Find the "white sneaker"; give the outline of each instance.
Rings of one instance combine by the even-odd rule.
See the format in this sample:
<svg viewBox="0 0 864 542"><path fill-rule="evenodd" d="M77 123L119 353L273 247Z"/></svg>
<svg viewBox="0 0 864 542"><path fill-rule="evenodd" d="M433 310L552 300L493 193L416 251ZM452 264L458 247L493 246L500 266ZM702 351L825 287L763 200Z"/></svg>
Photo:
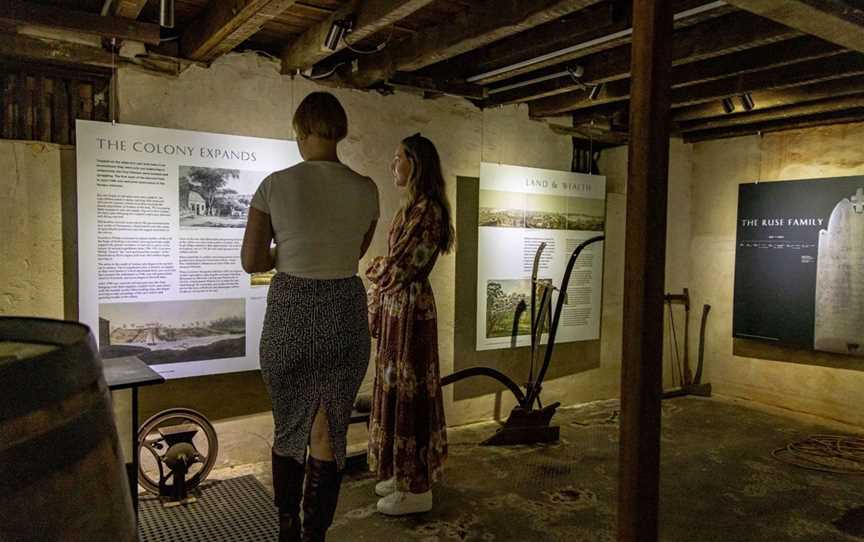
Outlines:
<svg viewBox="0 0 864 542"><path fill-rule="evenodd" d="M431 510L433 506L433 501L432 492L428 491L424 493L414 493L402 492L398 490L379 500L377 504L377 509L380 513L391 516L396 516L427 512Z"/></svg>
<svg viewBox="0 0 864 542"><path fill-rule="evenodd" d="M393 493L396 489L395 477L390 478L390 479L377 483L375 487L375 492L378 496L385 497Z"/></svg>

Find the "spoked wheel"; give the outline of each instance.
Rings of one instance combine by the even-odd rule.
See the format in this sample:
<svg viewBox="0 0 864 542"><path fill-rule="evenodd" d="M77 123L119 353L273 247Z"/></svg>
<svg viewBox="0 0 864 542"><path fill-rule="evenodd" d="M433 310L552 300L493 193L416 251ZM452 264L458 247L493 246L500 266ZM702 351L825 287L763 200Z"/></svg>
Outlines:
<svg viewBox="0 0 864 542"><path fill-rule="evenodd" d="M170 466L171 458L165 457L171 447L163 434L178 426L193 426L197 431L192 439L195 459L186 473L185 484L187 490L192 490L206 478L216 462L218 450L218 443L215 430L210 422L199 412L186 408L176 408L163 411L152 416L140 427L137 437L137 452L139 459L138 482L146 491L160 496L160 487L170 487L174 484Z"/></svg>

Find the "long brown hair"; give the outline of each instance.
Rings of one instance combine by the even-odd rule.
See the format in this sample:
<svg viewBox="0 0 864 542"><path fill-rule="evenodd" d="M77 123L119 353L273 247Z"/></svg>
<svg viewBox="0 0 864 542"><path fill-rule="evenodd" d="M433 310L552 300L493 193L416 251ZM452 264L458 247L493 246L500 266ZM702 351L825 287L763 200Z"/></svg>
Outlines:
<svg viewBox="0 0 864 542"><path fill-rule="evenodd" d="M402 145L406 155L413 165L411 175L407 185L409 199L408 203L409 207L422 197L427 198L438 205L442 212L441 233L439 241L439 249L445 253L450 251L454 243L455 234L452 222L450 205L447 199L445 183L441 169L440 158L436 148L429 139L417 133L402 140Z"/></svg>

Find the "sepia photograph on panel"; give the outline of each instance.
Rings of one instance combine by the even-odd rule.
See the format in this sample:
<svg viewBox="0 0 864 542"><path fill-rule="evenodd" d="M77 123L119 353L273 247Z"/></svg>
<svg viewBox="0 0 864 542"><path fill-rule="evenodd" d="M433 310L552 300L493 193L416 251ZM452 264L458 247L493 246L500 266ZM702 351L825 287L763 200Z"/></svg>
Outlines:
<svg viewBox="0 0 864 542"><path fill-rule="evenodd" d="M231 299L186 300L178 301L99 304L99 337L100 355L104 358L135 356L150 365L244 357L246 340L245 298Z"/></svg>
<svg viewBox="0 0 864 542"><path fill-rule="evenodd" d="M480 190L479 199L479 215L478 226L483 227L494 227L585 231L603 231L605 223L605 201L601 199L542 194L531 194L491 190Z"/></svg>

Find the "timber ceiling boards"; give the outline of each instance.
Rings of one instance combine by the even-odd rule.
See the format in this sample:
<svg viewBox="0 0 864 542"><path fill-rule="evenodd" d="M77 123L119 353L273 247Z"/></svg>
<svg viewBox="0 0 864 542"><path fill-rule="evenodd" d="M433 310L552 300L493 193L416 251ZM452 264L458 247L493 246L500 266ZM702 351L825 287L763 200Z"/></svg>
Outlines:
<svg viewBox="0 0 864 542"><path fill-rule="evenodd" d="M533 118L550 120L557 132L594 135L606 131L608 141L620 141L627 128L632 0L176 0L176 41L161 45L158 51L208 63L231 50L254 49L281 58L283 73L329 74L322 84L371 89L410 89L431 97L443 94L463 96L483 108L525 103ZM857 0L671 0L676 14L672 82L672 113L675 130L686 139L697 140L822 123L861 120L864 67L864 9ZM0 54L34 61L45 53L43 45L12 37L16 27L31 21L6 5L50 7L63 15L62 27L89 25L87 17L101 12L105 0L6 0L0 8ZM158 0L113 0L108 22L92 23L95 35L118 34L125 20L136 37L149 36L158 17ZM348 17L353 20L353 31L332 52L321 47L332 23ZM103 54L75 50L87 63L104 64ZM371 51L384 42L386 46L373 54L360 54L352 49ZM560 116L572 116L572 127L562 126Z"/></svg>

